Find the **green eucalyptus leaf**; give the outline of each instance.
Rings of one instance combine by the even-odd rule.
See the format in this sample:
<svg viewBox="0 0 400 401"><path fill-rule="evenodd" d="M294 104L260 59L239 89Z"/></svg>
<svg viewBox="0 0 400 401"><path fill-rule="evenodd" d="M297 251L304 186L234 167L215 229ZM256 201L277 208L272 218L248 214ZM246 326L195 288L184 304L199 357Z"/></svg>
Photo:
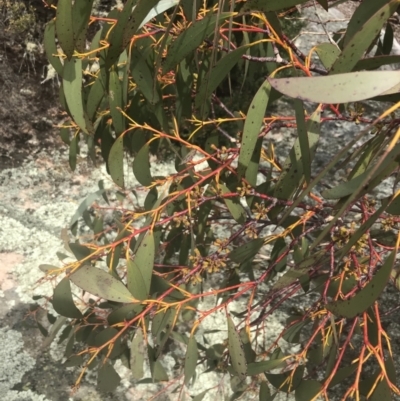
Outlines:
<svg viewBox="0 0 400 401"><path fill-rule="evenodd" d="M86 35L88 30L90 17L94 0L88 0L82 1L76 0L72 7L72 16L73 36L75 47L80 53L84 53L86 50Z"/></svg>
<svg viewBox="0 0 400 401"><path fill-rule="evenodd" d="M371 307L380 295L386 286L389 280L391 271L396 257L396 251L393 251L386 259L383 265L379 270L372 278L356 295L349 299L345 300L338 300L326 305L326 308L335 315L350 318L354 317Z"/></svg>
<svg viewBox="0 0 400 401"><path fill-rule="evenodd" d="M119 78L118 72L114 70L110 72L109 79L109 91L108 95L110 107L110 111L112 119L114 129L117 137L125 130L125 118L121 111L124 111L122 82Z"/></svg>
<svg viewBox="0 0 400 401"><path fill-rule="evenodd" d="M168 50L166 59L164 61L162 71L165 74L171 70L185 58L201 45L203 41L215 31L215 24L216 24L230 17L230 13L223 12L218 15L210 13L202 19L194 22L186 29L173 41Z"/></svg>
<svg viewBox="0 0 400 401"><path fill-rule="evenodd" d="M240 224L244 224L246 220L247 216L246 212L237 196L236 197L224 198L224 201L229 211L234 219L235 220ZM221 193L224 194L228 194L232 192L224 185L225 184L219 183L219 184L219 188L221 189Z"/></svg>
<svg viewBox="0 0 400 401"><path fill-rule="evenodd" d="M238 170L239 176L243 176L249 166L255 149L265 115L266 109L270 95L271 87L270 83L266 80L261 86L254 97L250 105L245 122L243 132L238 163Z"/></svg>
<svg viewBox="0 0 400 401"><path fill-rule="evenodd" d="M280 374L273 374L267 373L265 374L269 382L277 389L282 392L290 393L296 390L301 383L303 378L304 366L299 366L292 371L288 371Z"/></svg>
<svg viewBox="0 0 400 401"><path fill-rule="evenodd" d="M46 24L44 33L43 42L44 47L46 54L46 56L52 66L59 75L62 76L64 67L60 59L55 40L55 33L56 29L54 19Z"/></svg>
<svg viewBox="0 0 400 401"><path fill-rule="evenodd" d="M141 185L146 186L150 186L153 181L151 174L150 168L149 153L149 145L145 144L140 150L134 159L133 164L133 172L136 178Z"/></svg>
<svg viewBox="0 0 400 401"><path fill-rule="evenodd" d="M242 263L248 260L252 260L257 254L261 248L264 244L264 238L257 238L251 240L235 249L229 253L229 258L236 263Z"/></svg>
<svg viewBox="0 0 400 401"><path fill-rule="evenodd" d="M82 59L73 58L72 59L64 61L63 80L63 89L67 106L71 116L74 121L83 132L88 133L84 112L82 98Z"/></svg>
<svg viewBox="0 0 400 401"><path fill-rule="evenodd" d="M228 349L231 360L232 366L237 375L242 378L246 377L247 371L247 364L240 336L236 329L232 319L228 316L227 320L228 322Z"/></svg>
<svg viewBox="0 0 400 401"><path fill-rule="evenodd" d="M89 293L100 297L110 301L130 303L135 300L132 295L122 282L113 277L113 276L105 271L88 265L84 265L70 275L70 280L76 285Z"/></svg>
<svg viewBox="0 0 400 401"><path fill-rule="evenodd" d="M123 161L124 155L123 140L123 136L119 136L115 141L112 146L109 153L108 160L108 166L110 174L113 180L119 187L124 188L124 172Z"/></svg>
<svg viewBox="0 0 400 401"><path fill-rule="evenodd" d="M364 54L370 45L382 28L390 16L396 11L398 4L398 0L376 0L373 2L363 2L353 14L348 26L344 40L344 47L341 53L333 65L330 72L332 74L341 74L351 71ZM369 85L368 91L371 91L371 85ZM355 90L353 84L351 91ZM393 83L398 83L397 79ZM342 103L333 101L332 103Z"/></svg>
<svg viewBox="0 0 400 401"><path fill-rule="evenodd" d="M313 399L318 395L319 395L322 389L322 384L320 383L316 380L303 380L296 389L295 392L295 400L298 401L309 401Z"/></svg>
<svg viewBox="0 0 400 401"><path fill-rule="evenodd" d="M184 378L185 376L184 382L186 386L190 381L194 375L196 370L198 357L198 351L197 342L193 334L192 334L189 339L187 346L187 349L185 358L184 371Z"/></svg>
<svg viewBox="0 0 400 401"><path fill-rule="evenodd" d="M238 62L246 52L251 45L245 45L238 48L230 52L219 60L215 66L214 65L206 79L202 84L199 91L196 96L195 101L195 107L200 108L208 99L211 95L217 88L220 84L227 76L229 72Z"/></svg>
<svg viewBox="0 0 400 401"><path fill-rule="evenodd" d="M153 233L148 233L142 240L136 251L134 260L128 262L128 288L136 298L142 300L147 298L150 292L151 281L153 272L155 253L155 242Z"/></svg>
<svg viewBox="0 0 400 401"><path fill-rule="evenodd" d="M53 300L52 304L56 312L63 316L70 318L76 318L78 319L83 317L81 312L76 306L73 300L69 278L65 276L58 284L54 290L53 295Z"/></svg>
<svg viewBox="0 0 400 401"><path fill-rule="evenodd" d="M330 69L340 54L340 50L335 44L331 43L321 43L321 44L316 45L315 50L319 57L322 63L326 69Z"/></svg>
<svg viewBox="0 0 400 401"><path fill-rule="evenodd" d="M245 4L241 10L242 12L251 11L260 11L264 12L277 11L296 6L306 2L308 0L273 0L275 1L267 0L247 0Z"/></svg>
<svg viewBox="0 0 400 401"><path fill-rule="evenodd" d="M120 383L121 379L117 372L116 372L114 368L108 361L103 361L105 362L100 363L98 371L97 386L100 392L113 392L117 388Z"/></svg>
<svg viewBox="0 0 400 401"><path fill-rule="evenodd" d="M57 35L60 45L64 52L67 57L68 62L71 59L74 52L73 24L72 13L72 2L69 0L59 0L57 5L56 18L55 24Z"/></svg>
<svg viewBox="0 0 400 401"><path fill-rule="evenodd" d="M133 379L140 379L143 377L144 373L143 365L144 363L146 352L146 347L142 328L140 326L136 331L131 343L130 352L130 366L132 373Z"/></svg>
<svg viewBox="0 0 400 401"><path fill-rule="evenodd" d="M400 83L400 71L362 71L358 72L351 72L325 76L300 77L280 78L267 78L273 88L287 96L301 100L319 103L332 104L354 102L369 99L375 96L386 94L391 89Z"/></svg>

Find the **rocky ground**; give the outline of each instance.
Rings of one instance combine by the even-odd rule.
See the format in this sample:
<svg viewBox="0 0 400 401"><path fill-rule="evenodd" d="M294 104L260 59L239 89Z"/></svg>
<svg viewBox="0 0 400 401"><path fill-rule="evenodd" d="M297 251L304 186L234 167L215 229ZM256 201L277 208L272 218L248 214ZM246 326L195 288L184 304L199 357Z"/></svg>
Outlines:
<svg viewBox="0 0 400 401"><path fill-rule="evenodd" d="M129 372L122 366L117 367L123 379L115 394L100 394L96 389L95 375L89 375L79 390L73 396L70 389L76 378L76 371L62 367L62 355L63 349L54 344L48 349L42 349L43 337L37 327L35 319L45 326L49 324L45 316L39 313L35 317L31 312L32 296L36 294L51 294L51 283L38 287L36 282L43 276L38 267L41 263L58 264L56 251L64 251L60 233L63 228L68 227L71 218L82 200L89 194L98 190L98 180L103 180L107 189L113 186L103 168L96 168L83 156L75 172L71 172L68 165L67 148L59 138L57 126L65 117L58 106L56 82L49 81L42 85L42 71L45 61L39 47L32 54L26 51L24 43L12 42L3 34L0 50L0 86L3 90L0 97L0 324L0 399L7 401L119 400L124 401L144 401L154 396L154 400L175 400L176 396L170 393L156 395L161 387L157 385L135 385L129 377ZM331 123L324 126L323 137L317 162L322 165L326 162L327 157L342 147L358 129L352 124ZM222 400L225 393L229 393L229 385L214 375L201 375L190 393L194 395L214 386L203 400ZM294 138L291 132L273 132L269 138L283 155L287 152ZM334 20L332 24L346 24L346 16L341 9L332 9L329 15L319 8L319 18ZM309 46L312 40L305 38L311 32L322 34L318 24L308 23L298 40L300 46ZM396 350L396 355L400 355L400 326L395 316L389 328ZM281 330L285 315L282 310L269 325L271 332ZM173 165L159 162L152 167L158 171L172 171ZM398 293L388 292L386 302L392 303L398 302ZM207 323L209 328L224 324L216 317ZM315 21L314 15L309 12L304 14L308 20ZM163 362L172 370L173 361L167 359ZM141 191L137 183L131 180L131 185ZM378 110L370 109L370 113L377 114Z"/></svg>

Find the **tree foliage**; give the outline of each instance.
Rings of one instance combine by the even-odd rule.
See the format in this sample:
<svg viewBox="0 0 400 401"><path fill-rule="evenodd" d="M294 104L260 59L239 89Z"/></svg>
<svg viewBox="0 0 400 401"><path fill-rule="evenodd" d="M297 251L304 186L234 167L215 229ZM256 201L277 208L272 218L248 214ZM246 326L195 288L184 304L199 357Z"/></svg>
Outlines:
<svg viewBox="0 0 400 401"><path fill-rule="evenodd" d="M41 265L55 285L52 306L60 315L49 336L63 329L59 342L66 341L66 366L83 366L76 385L81 382L87 369L98 369L99 389L112 392L120 381L112 362L120 358L136 379L142 379L147 358L153 382L172 381L178 386L189 386L201 364L207 370L229 375L234 399L256 388L262 400L272 400L277 392L295 393L296 400L313 400L340 393L340 398L388 399L399 392L389 338L382 323L392 311L378 301L387 288L399 287L396 266L400 205L396 188L400 153L398 119L400 72L379 68L400 62L400 56L390 54L394 34L389 21L399 5L399 0L365 0L359 4L345 31L315 45L309 54L302 54L290 37L284 17L298 11L294 6L315 7L314 1L298 0L197 1L191 0L127 0L121 9L113 8L106 17L93 14L93 1L58 0L56 18L47 24L44 41L48 59L61 78L60 100L71 120L60 129L63 140L69 145L70 168L75 169L81 139L85 141L93 161L98 147L115 184L121 207L111 204L103 187L80 206L70 228L75 235L82 216L93 236L65 244L74 261L66 261L61 268ZM363 123L357 134L322 167L315 165L324 123L331 120ZM284 330L266 344L263 335L268 316L300 294L304 306L289 316ZM184 345L187 355L178 361L183 375L169 378L161 361L168 339ZM210 344L199 333L204 319L221 311L226 317L226 327L214 328L226 334L224 343ZM297 136L286 159L277 156L270 133L294 128ZM165 176L153 176L149 158L155 153L175 160L175 173ZM394 102L382 115L366 118L359 102L367 100ZM131 172L147 193L143 203L132 201ZM276 115L273 108L282 96L289 98L290 114ZM376 187L386 180L394 181L392 194L383 197L376 194ZM108 206L117 212L111 225L105 223L101 211ZM208 298L219 301L205 311L200 305ZM337 171L342 171L346 179L339 183L332 178ZM185 334L178 329L184 320L191 325ZM90 214L87 207L103 196L105 206L99 200ZM328 0L317 0L327 10ZM282 348L282 342L297 346ZM379 32L386 26L384 39Z"/></svg>

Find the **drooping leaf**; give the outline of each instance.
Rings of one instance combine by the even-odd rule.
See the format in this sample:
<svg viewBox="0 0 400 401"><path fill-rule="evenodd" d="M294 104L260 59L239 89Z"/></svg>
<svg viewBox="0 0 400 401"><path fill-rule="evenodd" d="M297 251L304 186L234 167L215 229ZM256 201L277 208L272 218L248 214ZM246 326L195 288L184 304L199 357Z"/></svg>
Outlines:
<svg viewBox="0 0 400 401"><path fill-rule="evenodd" d="M309 401L313 399L320 393L323 385L316 380L303 380L297 388L296 387L295 394L295 400L298 401Z"/></svg>
<svg viewBox="0 0 400 401"><path fill-rule="evenodd" d="M74 52L73 24L72 13L72 2L69 0L59 0L57 4L56 18L55 25L58 39L62 49L67 57L69 62Z"/></svg>
<svg viewBox="0 0 400 401"><path fill-rule="evenodd" d="M43 43L47 58L52 66L61 77L63 73L63 65L60 59L55 40L55 21L53 20L46 24L45 30L44 32Z"/></svg>
<svg viewBox="0 0 400 401"><path fill-rule="evenodd" d="M244 378L247 373L247 364L243 350L243 346L241 342L240 337L231 318L228 316L227 320L228 322L228 349L231 360L232 366L234 370L240 377Z"/></svg>
<svg viewBox="0 0 400 401"><path fill-rule="evenodd" d="M110 274L105 271L88 265L84 265L70 275L70 280L76 285L89 293L100 297L110 301L132 303L135 299L123 283L115 278Z"/></svg>
<svg viewBox="0 0 400 401"><path fill-rule="evenodd" d="M247 115L244 127L238 163L238 170L239 176L243 176L247 169L251 160L258 138L263 120L265 116L265 112L268 102L271 90L271 86L267 80L261 85L261 86L254 97L250 105Z"/></svg>
<svg viewBox="0 0 400 401"><path fill-rule="evenodd" d="M122 351L121 344L121 336L114 338L119 334L118 330L112 327L107 327L96 335L94 339L94 344L96 347L100 347L110 342L113 342L106 346L102 349L101 353L108 356L108 358L113 359L120 355ZM112 346L110 354L109 351L111 344Z"/></svg>
<svg viewBox="0 0 400 401"><path fill-rule="evenodd" d="M120 55L126 46L127 45L123 46L123 33L128 21L131 16L132 10L135 0L128 0L125 4L123 10L121 11L117 9L115 11L117 20L116 24L111 31L108 38L109 45L107 53L105 60L105 66L107 70L117 61Z"/></svg>
<svg viewBox="0 0 400 401"><path fill-rule="evenodd" d="M83 132L88 133L84 112L82 98L82 59L73 58L72 59L64 61L63 80L63 88L66 102L70 113L73 120Z"/></svg>
<svg viewBox="0 0 400 401"><path fill-rule="evenodd" d="M163 64L163 73L165 74L171 70L193 51L200 46L204 39L206 39L210 34L214 32L216 24L225 19L229 18L231 14L222 12L218 15L210 13L202 19L194 22L178 36L178 37L171 45L168 50L167 56Z"/></svg>
<svg viewBox="0 0 400 401"><path fill-rule="evenodd" d="M117 71L114 70L109 73L109 97L110 111L112 119L114 129L117 137L125 130L125 118L121 111L124 111L122 84Z"/></svg>
<svg viewBox="0 0 400 401"><path fill-rule="evenodd" d="M124 175L123 164L124 160L123 159L124 155L123 140L123 136L121 136L116 139L111 148L108 158L108 166L110 174L113 180L116 184L122 188L124 188Z"/></svg>
<svg viewBox="0 0 400 401"><path fill-rule="evenodd" d="M117 372L115 370L113 366L107 361L103 361L99 366L97 382L97 386L100 392L113 392L117 388L120 383L121 379Z"/></svg>
<svg viewBox="0 0 400 401"><path fill-rule="evenodd" d="M184 382L186 386L190 381L193 376L194 376L197 365L198 355L198 351L197 342L193 334L192 334L189 339L185 358L184 373L185 378Z"/></svg>
<svg viewBox="0 0 400 401"><path fill-rule="evenodd" d="M254 376L271 370L280 368L284 366L285 364L285 359L281 358L283 359L271 359L267 361L263 361L250 363L247 366L247 374L251 376Z"/></svg>
<svg viewBox="0 0 400 401"><path fill-rule="evenodd" d="M58 284L54 290L53 295L53 300L52 304L56 312L63 316L70 318L82 318L82 314L75 304L73 300L70 283L69 277L64 277Z"/></svg>
<svg viewBox="0 0 400 401"><path fill-rule="evenodd" d="M296 98L294 105L296 116L297 130L303 167L303 172L305 179L307 185L311 180L311 170L312 154L312 150L308 139L307 128L305 118L305 112L303 102L297 99Z"/></svg>
<svg viewBox="0 0 400 401"><path fill-rule="evenodd" d="M274 196L280 199L291 199L296 190L300 187L303 179L303 164L300 140L301 139L297 138L287 158L284 163L283 168L278 181L274 188ZM317 147L319 139L320 114L318 109L313 115L307 125L307 129L309 156L310 160L313 160Z"/></svg>
<svg viewBox="0 0 400 401"><path fill-rule="evenodd" d="M248 49L251 45L245 45L238 48L230 52L219 60L215 66L213 66L206 79L202 84L199 91L196 96L195 101L195 107L200 108L217 88L220 84L227 76L229 72L238 62Z"/></svg>
<svg viewBox="0 0 400 401"><path fill-rule="evenodd" d="M320 44L319 44L314 48L320 59L325 68L329 70L332 66L336 60L340 53L340 49L332 43L322 43Z"/></svg>
<svg viewBox="0 0 400 401"><path fill-rule="evenodd" d="M267 382L263 381L262 381L260 385L259 400L260 401L273 401L275 397L276 393L272 395L268 386Z"/></svg>
<svg viewBox="0 0 400 401"><path fill-rule="evenodd" d="M68 246L71 251L74 255L77 260L82 260L86 258L91 255L94 251L94 250L90 248L80 244L76 242L77 243L68 243Z"/></svg>
<svg viewBox="0 0 400 401"><path fill-rule="evenodd" d="M239 224L243 224L246 220L247 216L246 212L242 205L241 205L239 200L238 197L226 197L225 196L224 201L232 216ZM232 192L224 185L225 184L220 183L219 186L220 189L222 194L228 194Z"/></svg>
<svg viewBox="0 0 400 401"><path fill-rule="evenodd" d="M299 5L306 2L308 0L273 0L275 1L267 0L247 0L241 10L242 12L251 11L263 11L261 12L277 11Z"/></svg>
<svg viewBox="0 0 400 401"><path fill-rule="evenodd" d="M130 354L130 366L132 373L133 379L140 379L144 376L144 371L143 366L146 352L143 331L141 327L138 327L133 338L131 343Z"/></svg>
<svg viewBox="0 0 400 401"><path fill-rule="evenodd" d="M398 0L377 0L373 2L363 2L354 13L350 21L344 40L344 47L341 53L331 68L330 74L341 74L351 71L364 54L376 36L380 31L390 16L396 11L398 4Z"/></svg>
<svg viewBox="0 0 400 401"><path fill-rule="evenodd" d="M157 359L155 350L149 345L148 346L148 355L150 367L151 374L152 376L153 382L168 381L168 376L166 372L159 359Z"/></svg>
<svg viewBox="0 0 400 401"><path fill-rule="evenodd" d="M86 49L86 35L89 25L89 21L94 0L78 1L80 0L74 2L72 9L72 18L73 32L73 36L75 47L80 53L84 53Z"/></svg>
<svg viewBox="0 0 400 401"><path fill-rule="evenodd" d="M277 389L282 392L290 393L296 390L302 381L304 370L304 366L299 366L293 370L278 374L273 374L267 373L265 374L269 382Z"/></svg>
<svg viewBox="0 0 400 401"><path fill-rule="evenodd" d="M345 300L338 300L326 305L326 308L335 315L350 318L352 318L366 310L373 305L384 289L389 280L391 271L396 257L396 253L394 250L386 259L383 265L375 275L356 295L349 299Z"/></svg>
<svg viewBox="0 0 400 401"><path fill-rule="evenodd" d="M128 268L128 288L134 292L131 292L141 300L143 296L147 297L150 291L151 281L153 272L155 253L155 248L154 233L148 233L142 240L136 251L135 257L133 261L130 261ZM136 284L140 283L140 285Z"/></svg>
<svg viewBox="0 0 400 401"><path fill-rule="evenodd" d="M268 78L269 83L278 91L290 97L306 101L329 104L355 102L368 99L385 93L400 83L400 71L359 71L326 76L301 77L279 78Z"/></svg>
<svg viewBox="0 0 400 401"><path fill-rule="evenodd" d="M383 161L381 162L379 166L372 165L362 173L349 181L342 182L333 188L326 190L322 192L323 197L327 199L339 199L355 193L355 189L359 189L357 195L361 196L369 192L378 185L394 171L398 167L399 163L396 159L399 151L400 151L400 145L396 145Z"/></svg>
<svg viewBox="0 0 400 401"><path fill-rule="evenodd" d="M81 203L75 213L70 222L70 225L72 225L82 216L83 212L87 210L88 208L92 206L93 202L101 196L102 196L104 192L104 188L103 190L99 190L95 192L88 195Z"/></svg>
<svg viewBox="0 0 400 401"><path fill-rule="evenodd" d="M242 263L247 260L252 260L256 256L258 252L264 244L264 238L257 238L251 240L235 249L229 253L229 259L237 263Z"/></svg>
<svg viewBox="0 0 400 401"><path fill-rule="evenodd" d="M159 103L161 99L157 82L154 83L154 72L151 65L149 65L143 52L142 52L137 45L132 51L131 60L131 73L134 81L138 86L143 95L148 101L152 105Z"/></svg>
<svg viewBox="0 0 400 401"><path fill-rule="evenodd" d="M140 150L134 159L133 164L133 172L136 178L142 186L148 186L152 184L153 179L151 175L150 167L149 154L149 145L145 144Z"/></svg>

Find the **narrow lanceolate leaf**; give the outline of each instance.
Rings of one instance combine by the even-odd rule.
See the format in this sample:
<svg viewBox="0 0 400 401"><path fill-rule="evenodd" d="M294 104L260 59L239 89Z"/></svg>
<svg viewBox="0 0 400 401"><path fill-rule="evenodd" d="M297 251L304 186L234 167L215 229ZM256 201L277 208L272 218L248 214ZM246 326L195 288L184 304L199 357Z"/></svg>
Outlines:
<svg viewBox="0 0 400 401"><path fill-rule="evenodd" d="M229 198L224 198L224 201L228 209L235 221L236 221L241 224L244 224L246 220L247 215L245 210L242 205L241 205L238 197L233 197ZM219 185L222 194L228 194L232 192L224 185L224 184L220 183Z"/></svg>
<svg viewBox="0 0 400 401"><path fill-rule="evenodd" d="M271 89L270 83L266 80L259 89L251 102L244 126L241 146L238 163L238 171L240 178L244 175L250 163L257 141L263 121Z"/></svg>
<svg viewBox="0 0 400 401"><path fill-rule="evenodd" d="M98 389L102 392L111 392L115 390L118 386L121 380L120 376L118 374L115 370L113 366L108 361L100 362L98 373L97 381L97 385Z"/></svg>
<svg viewBox="0 0 400 401"><path fill-rule="evenodd" d="M131 262L134 266L128 270L128 286L133 289L136 288L134 281L137 279L141 281L144 286L143 291L147 296L150 292L151 280L153 272L155 252L155 246L154 237L153 233L148 233L141 242L136 252L134 260Z"/></svg>
<svg viewBox="0 0 400 401"><path fill-rule="evenodd" d="M368 99L385 93L400 83L400 71L363 71L326 76L304 77L278 78L268 78L270 84L278 91L287 96L301 100L319 103L332 104L354 102Z"/></svg>
<svg viewBox="0 0 400 401"><path fill-rule="evenodd" d="M60 57L58 57L58 52L55 40L55 21L53 20L46 24L44 35L43 43L47 58L57 73L62 77L63 71L63 65L60 60Z"/></svg>
<svg viewBox="0 0 400 401"><path fill-rule="evenodd" d="M63 316L70 318L82 318L82 314L76 306L73 300L69 278L65 277L58 284L54 290L53 297L53 306L56 312Z"/></svg>
<svg viewBox="0 0 400 401"><path fill-rule="evenodd" d="M93 121L96 115L97 110L106 92L106 88L105 83L103 80L103 74L99 74L94 83L91 87L87 100L86 105L86 110L89 121Z"/></svg>
<svg viewBox="0 0 400 401"><path fill-rule="evenodd" d="M314 399L321 392L322 388L322 384L320 383L316 380L303 380L297 388L295 392L295 400L298 401L308 401Z"/></svg>
<svg viewBox="0 0 400 401"><path fill-rule="evenodd" d="M394 171L398 166L397 156L400 151L400 144L397 144L390 152L379 166L373 165L366 170L349 181L343 182L335 187L322 192L323 197L327 199L339 199L354 193L356 189L360 196L362 196L369 192L378 185Z"/></svg>
<svg viewBox="0 0 400 401"><path fill-rule="evenodd" d="M296 190L300 187L304 176L303 165L304 167L302 152L299 138L297 138L287 158L284 163L283 168L278 181L274 189L274 195L280 199L284 199L287 200L291 198ZM313 158L316 151L319 139L319 113L316 113L310 121L310 122L307 126L308 144L309 154L310 162Z"/></svg>
<svg viewBox="0 0 400 401"><path fill-rule="evenodd" d="M150 18L145 21L147 22L153 18L157 15L157 11L154 11L156 7L160 0L138 0L133 10L132 14L124 28L122 39L122 47L125 48L128 44L136 32L140 27L144 25L144 21L150 12ZM166 11L161 9L160 9L160 12Z"/></svg>
<svg viewBox="0 0 400 401"><path fill-rule="evenodd" d="M146 353L144 338L142 327L138 327L131 343L130 354L130 366L132 373L133 378L138 380L142 378L144 374L143 366Z"/></svg>
<svg viewBox="0 0 400 401"><path fill-rule="evenodd" d="M74 52L73 24L72 15L72 0L59 0L57 5L56 18L56 29L57 35L60 45L68 60L70 60Z"/></svg>
<svg viewBox="0 0 400 401"><path fill-rule="evenodd" d="M117 138L125 129L125 118L121 112L124 108L123 99L122 83L119 78L117 71L114 70L110 72L109 81L109 97L110 111L112 118L113 125Z"/></svg>
<svg viewBox="0 0 400 401"><path fill-rule="evenodd" d="M82 98L82 60L74 58L70 60L65 60L63 74L63 87L65 99L72 118L79 128L87 134L86 122L84 114Z"/></svg>
<svg viewBox="0 0 400 401"><path fill-rule="evenodd" d="M198 349L196 340L193 334L192 334L189 339L185 358L184 373L184 378L185 376L184 382L186 386L188 384L195 373L196 368L197 364L198 354Z"/></svg>
<svg viewBox="0 0 400 401"><path fill-rule="evenodd" d="M290 371L278 374L273 374L267 373L265 374L269 382L277 389L282 392L288 393L292 392L299 386L302 381L305 366L298 366L298 367Z"/></svg>
<svg viewBox="0 0 400 401"><path fill-rule="evenodd" d="M212 68L207 77L203 82L197 95L195 99L195 107L200 108L207 100L216 89L221 82L226 78L229 72L238 62L245 53L249 49L250 45L245 45L234 50L230 52L218 61L218 63Z"/></svg>
<svg viewBox="0 0 400 401"><path fill-rule="evenodd" d="M117 22L113 28L110 34L108 39L109 43L109 47L107 53L105 61L105 68L108 70L118 59L120 55L124 49L122 42L123 32L130 17L132 12L132 8L136 0L128 0L125 4L123 10L118 13Z"/></svg>
<svg viewBox="0 0 400 401"><path fill-rule="evenodd" d="M307 0L247 0L245 4L241 10L242 12L249 11L260 11L264 12L275 11L283 10L283 9L296 6L306 2Z"/></svg>
<svg viewBox="0 0 400 401"><path fill-rule="evenodd" d="M123 143L123 136L119 136L115 141L111 148L108 159L108 166L110 174L113 180L116 184L122 188L124 188L124 182L123 159L124 154Z"/></svg>
<svg viewBox="0 0 400 401"><path fill-rule="evenodd" d="M339 300L326 305L326 308L336 316L342 316L348 318L352 318L370 308L380 295L386 286L390 276L396 256L396 249L388 256L383 265L371 280L366 284L364 288L353 297L347 300Z"/></svg>
<svg viewBox="0 0 400 401"><path fill-rule="evenodd" d="M345 44L342 52L333 65L329 74L339 74L351 71L356 64L363 56L365 52L382 28L388 19L396 10L399 4L398 0L377 0L373 2L364 2L354 14L349 24L350 29L345 38Z"/></svg>
<svg viewBox="0 0 400 401"><path fill-rule="evenodd" d="M127 260L127 286L130 292L136 299L141 300L146 300L148 297L144 280L142 273L137 264L130 260Z"/></svg>
<svg viewBox="0 0 400 401"><path fill-rule="evenodd" d="M305 112L303 102L297 99L296 99L294 104L296 116L297 130L300 147L302 164L303 164L303 172L305 179L306 184L309 184L311 180L311 156L310 145L308 139L307 129L305 119Z"/></svg>
<svg viewBox="0 0 400 401"><path fill-rule="evenodd" d="M145 98L152 104L158 103L161 99L158 86L154 84L154 79L153 72L148 63L142 52L138 48L134 47L132 50L132 54L130 64L130 70L134 81L137 85Z"/></svg>
<svg viewBox="0 0 400 401"><path fill-rule="evenodd" d="M264 238L257 238L252 240L251 240L235 249L229 253L229 259L237 263L242 263L248 260L252 260L256 256L258 252L264 244Z"/></svg>
<svg viewBox="0 0 400 401"><path fill-rule="evenodd" d="M80 1L79 0L74 2L72 10L73 36L75 47L81 53L85 52L86 48L86 35L89 25L89 21L94 0L90 0Z"/></svg>
<svg viewBox="0 0 400 401"><path fill-rule="evenodd" d="M319 57L322 63L326 69L330 69L340 54L340 50L337 46L332 43L321 43L321 44L316 45L315 50Z"/></svg>
<svg viewBox="0 0 400 401"><path fill-rule="evenodd" d="M145 144L140 150L134 159L133 164L133 172L136 178L142 186L148 186L152 183L153 179L151 175L150 169L149 154L149 145Z"/></svg>
<svg viewBox="0 0 400 401"><path fill-rule="evenodd" d="M228 315L228 350L230 355L232 366L235 371L240 377L244 378L247 373L247 364L240 337L231 318Z"/></svg>
<svg viewBox="0 0 400 401"><path fill-rule="evenodd" d="M215 25L221 21L230 17L232 13L220 13L220 15L216 15L210 14L200 20L195 22L185 29L171 45L168 50L167 56L163 64L163 72L164 74L170 71L186 57L202 44L203 40L213 33L215 29Z"/></svg>
<svg viewBox="0 0 400 401"><path fill-rule="evenodd" d="M110 301L131 303L136 300L122 282L112 276L112 275L105 271L88 265L84 265L68 277L74 284L91 294L95 295Z"/></svg>

